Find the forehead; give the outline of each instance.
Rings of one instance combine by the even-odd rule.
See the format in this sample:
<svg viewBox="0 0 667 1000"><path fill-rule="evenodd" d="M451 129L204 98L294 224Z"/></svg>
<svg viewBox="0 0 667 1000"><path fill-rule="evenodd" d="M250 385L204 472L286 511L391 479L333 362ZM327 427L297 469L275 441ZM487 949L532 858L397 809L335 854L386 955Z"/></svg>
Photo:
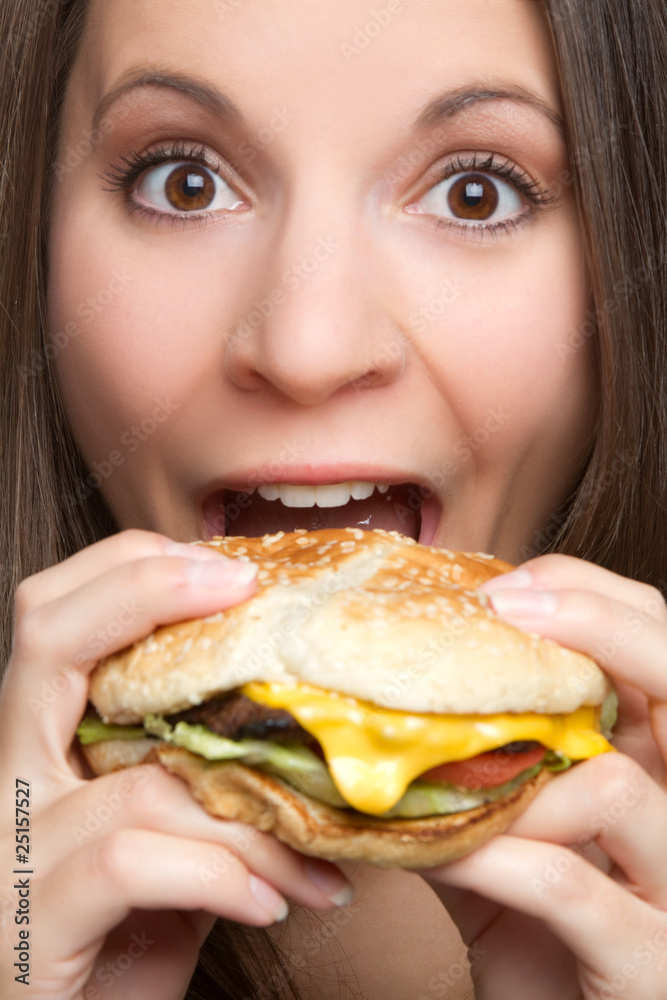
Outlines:
<svg viewBox="0 0 667 1000"><path fill-rule="evenodd" d="M264 126L268 109L286 107L303 128L290 131L297 141L300 133L311 142L328 136L332 124L345 122L353 139L363 145L367 137L399 122L411 130L420 112L438 93L468 88L473 81L479 88L512 85L531 93L553 108L558 108L557 74L547 25L539 0L384 0L374 4L364 0L90 0L84 39L71 80L68 103L88 118L102 98L121 83L140 78L145 70L184 75L220 89L239 109L250 127Z"/></svg>

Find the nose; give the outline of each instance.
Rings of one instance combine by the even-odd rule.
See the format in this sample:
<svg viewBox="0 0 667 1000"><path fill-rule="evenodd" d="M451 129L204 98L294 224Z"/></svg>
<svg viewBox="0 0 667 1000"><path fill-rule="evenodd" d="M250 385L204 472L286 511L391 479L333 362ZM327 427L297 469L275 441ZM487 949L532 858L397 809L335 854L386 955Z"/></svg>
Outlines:
<svg viewBox="0 0 667 1000"><path fill-rule="evenodd" d="M248 308L227 339L225 351L225 372L230 381L245 391L275 391L301 405L319 405L345 387L360 390L385 386L400 376L405 364L406 338L386 307L386 296L372 276L372 264L366 242L361 248L353 235L346 236L340 231L318 236L310 229L309 238L284 239L271 255L271 265L257 295L257 285Z"/></svg>

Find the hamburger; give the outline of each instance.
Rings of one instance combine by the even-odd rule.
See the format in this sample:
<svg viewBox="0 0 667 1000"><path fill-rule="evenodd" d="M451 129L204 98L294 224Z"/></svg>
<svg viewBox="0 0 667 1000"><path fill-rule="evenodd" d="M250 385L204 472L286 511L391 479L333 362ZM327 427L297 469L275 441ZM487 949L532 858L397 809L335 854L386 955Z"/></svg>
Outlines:
<svg viewBox="0 0 667 1000"><path fill-rule="evenodd" d="M488 555L457 553L421 544L395 531L345 528L277 533L256 538L218 536L205 543L226 556L259 563L257 592L248 601L208 617L159 627L148 637L98 663L91 677L90 707L78 730L79 741L95 775L154 761L187 782L194 796L211 815L255 825L302 852L331 860L350 859L382 867L424 868L456 860L506 828L554 773L593 755L614 750L607 740L615 712L612 685L592 659L502 621L476 587L513 567Z"/></svg>

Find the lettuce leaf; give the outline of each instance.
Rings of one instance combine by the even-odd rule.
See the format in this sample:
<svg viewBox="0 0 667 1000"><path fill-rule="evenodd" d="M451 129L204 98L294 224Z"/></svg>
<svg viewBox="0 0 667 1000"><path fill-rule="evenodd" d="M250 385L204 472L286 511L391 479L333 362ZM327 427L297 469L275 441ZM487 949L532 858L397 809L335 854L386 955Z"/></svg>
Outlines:
<svg viewBox="0 0 667 1000"><path fill-rule="evenodd" d="M147 715L142 728L114 726L89 717L83 720L77 731L82 744L111 739L131 739L151 735L197 754L212 762L235 759L279 778L318 801L339 808L351 808L335 786L326 763L305 745L298 743L276 743L266 740L231 740L214 733L203 724L191 725L180 721L173 727L161 715ZM535 775L544 767L552 771L566 770L573 762L563 755L548 751L543 761L519 774L505 784L491 788L467 789L449 783L414 780L408 787L402 798L389 810L382 814L382 818L415 818L466 811L504 796Z"/></svg>
<svg viewBox="0 0 667 1000"><path fill-rule="evenodd" d="M542 763L548 770L554 773L560 772L569 768L573 762L571 758L559 751L547 750Z"/></svg>
<svg viewBox="0 0 667 1000"><path fill-rule="evenodd" d="M127 740L145 738L146 733L143 727L131 727L105 724L101 719L90 716L86 716L81 722L76 731L78 738L82 745L114 739L122 739Z"/></svg>
<svg viewBox="0 0 667 1000"><path fill-rule="evenodd" d="M234 741L217 735L201 724L191 725L179 721L173 729L161 716L149 716L144 720L147 732L161 737L171 744L183 747L212 761L239 759L244 763L290 781L297 788L325 803L342 808L349 807L337 789L324 762L307 747L299 743L276 743L266 740L246 740Z"/></svg>
<svg viewBox="0 0 667 1000"><path fill-rule="evenodd" d="M599 723L602 734L605 738L609 739L612 734L612 730L617 720L618 708L618 697L615 691L612 691L602 704Z"/></svg>

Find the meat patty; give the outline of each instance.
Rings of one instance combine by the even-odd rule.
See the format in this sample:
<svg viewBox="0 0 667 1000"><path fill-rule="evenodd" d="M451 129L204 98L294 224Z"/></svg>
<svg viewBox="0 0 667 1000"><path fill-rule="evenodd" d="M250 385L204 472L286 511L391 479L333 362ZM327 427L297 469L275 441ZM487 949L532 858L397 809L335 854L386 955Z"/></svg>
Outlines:
<svg viewBox="0 0 667 1000"><path fill-rule="evenodd" d="M165 717L166 721L173 725L180 721L193 725L202 723L218 735L232 740L253 739L267 739L273 741L297 741L311 743L314 739L287 711L258 704L238 693L228 693L212 699L190 709Z"/></svg>

